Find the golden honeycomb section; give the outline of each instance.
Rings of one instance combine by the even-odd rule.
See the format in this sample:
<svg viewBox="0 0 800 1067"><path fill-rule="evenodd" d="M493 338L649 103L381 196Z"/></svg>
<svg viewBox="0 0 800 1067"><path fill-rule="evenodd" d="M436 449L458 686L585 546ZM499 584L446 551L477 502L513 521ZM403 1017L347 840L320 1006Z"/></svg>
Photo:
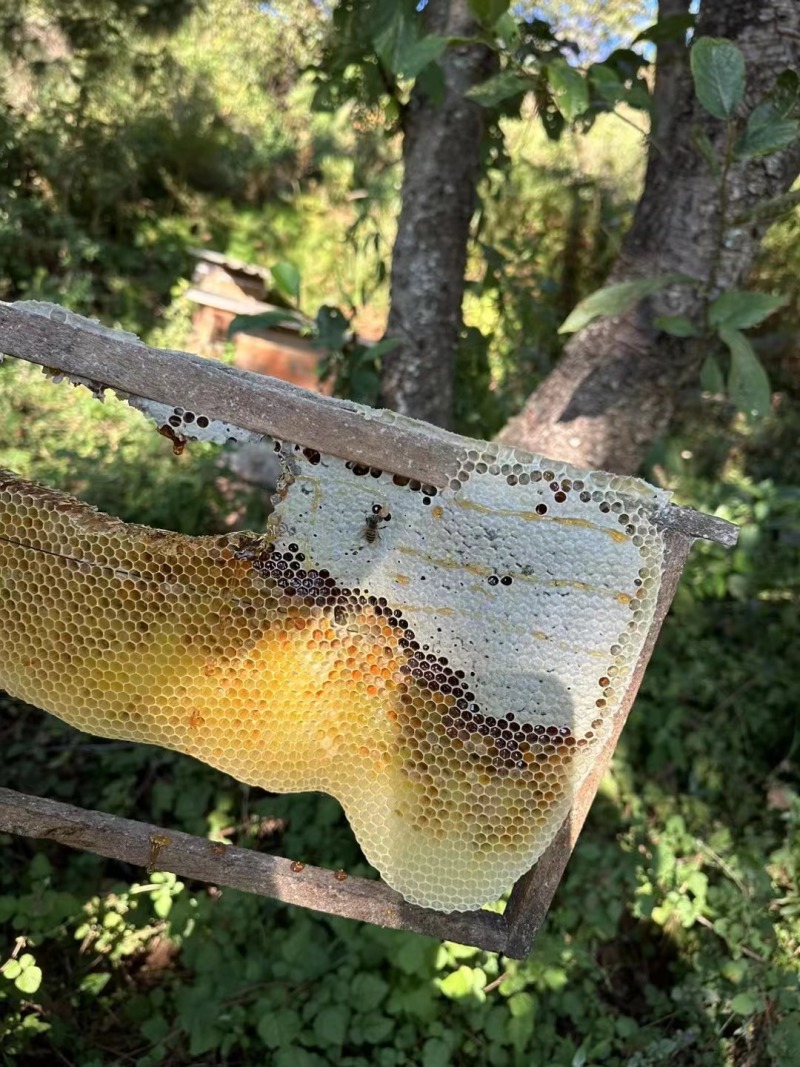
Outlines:
<svg viewBox="0 0 800 1067"><path fill-rule="evenodd" d="M502 536L493 529L485 543L503 568L466 564L466 593L454 588L454 564L439 544L471 543L460 498L372 471L366 495L361 470L307 452L297 460L314 473L314 493L285 490L273 537L248 534L194 538L122 523L70 498L0 473L0 687L92 734L155 744L189 754L249 784L277 792L323 790L341 801L367 858L409 901L444 910L464 910L497 898L545 850L569 810L576 786L604 735L644 637L660 571L652 534L617 507L614 489L579 505L595 511L609 499L627 523L594 529L610 556L608 586L533 575L530 567L498 554ZM597 646L571 642L561 616L549 622L519 608L537 596L561 604L570 595L596 605ZM558 529L531 509L522 512L555 546L556 559L573 557L574 546L559 547ZM477 670L488 654L470 643L482 626L498 649L497 663ZM571 537L591 522L569 518L564 528ZM467 509L481 516L498 511L490 501ZM528 650L546 647L541 669ZM551 659L566 677L556 689ZM564 496L561 479L546 491ZM424 522L407 509L424 510ZM303 485L302 468L292 484Z"/></svg>
<svg viewBox="0 0 800 1067"><path fill-rule="evenodd" d="M574 739L502 722L496 728L470 709L464 682L439 664L438 670L406 645L400 612L338 587L330 574L306 570L300 551L279 552L248 537L190 538L122 524L69 498L6 478L0 485L0 686L91 734L152 743L190 754L246 782L274 791L325 790L341 800L357 832L381 838L376 854L418 848L413 829L424 830L427 841L456 843L454 860L448 848L434 847L430 866L442 877L455 877L465 848L472 862L486 861L496 849L529 851L540 825L562 797Z"/></svg>

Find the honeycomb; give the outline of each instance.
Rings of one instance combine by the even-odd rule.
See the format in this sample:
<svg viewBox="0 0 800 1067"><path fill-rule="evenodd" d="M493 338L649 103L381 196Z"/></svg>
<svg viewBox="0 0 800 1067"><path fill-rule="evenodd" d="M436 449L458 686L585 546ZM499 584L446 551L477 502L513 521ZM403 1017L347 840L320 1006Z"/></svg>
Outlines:
<svg viewBox="0 0 800 1067"><path fill-rule="evenodd" d="M652 618L662 570L663 538L652 517L666 497L640 481L581 471L501 446L466 441L461 463L442 488L294 446L280 446L286 471L267 533L194 538L123 523L65 495L0 474L0 687L92 734L154 744L187 753L240 780L273 792L324 791L340 800L368 861L410 902L446 911L470 909L496 899L540 857L568 813L576 790L609 733Z"/></svg>

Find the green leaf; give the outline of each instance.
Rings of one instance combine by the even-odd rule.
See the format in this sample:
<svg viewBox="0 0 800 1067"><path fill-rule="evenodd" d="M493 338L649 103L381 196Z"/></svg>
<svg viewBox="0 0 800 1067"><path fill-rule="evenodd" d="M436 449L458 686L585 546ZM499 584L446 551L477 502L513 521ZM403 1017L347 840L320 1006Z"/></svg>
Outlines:
<svg viewBox="0 0 800 1067"><path fill-rule="evenodd" d="M499 19L507 12L510 5L510 0L469 0L469 7L476 19L483 27L490 29L495 26Z"/></svg>
<svg viewBox="0 0 800 1067"><path fill-rule="evenodd" d="M571 122L586 110L589 102L587 81L581 73L562 58L558 57L550 61L547 65L548 80L557 106L566 119Z"/></svg>
<svg viewBox="0 0 800 1067"><path fill-rule="evenodd" d="M458 999L470 995L473 990L473 976L472 969L463 965L443 979L439 981L439 988L444 995L452 999Z"/></svg>
<svg viewBox="0 0 800 1067"><path fill-rule="evenodd" d="M332 1046L339 1047L344 1043L350 1016L350 1010L345 1005L333 1005L322 1008L314 1020L313 1029L317 1041L323 1048Z"/></svg>
<svg viewBox="0 0 800 1067"><path fill-rule="evenodd" d="M451 1057L451 1051L449 1045L443 1040L436 1038L429 1038L425 1043L422 1050L421 1063L422 1067L451 1067L452 1062Z"/></svg>
<svg viewBox="0 0 800 1067"><path fill-rule="evenodd" d="M793 119L769 119L765 121L763 113L759 115L760 109L756 109L750 117L743 135L735 144L734 153L739 158L753 158L765 156L784 149L794 142L800 133L800 122Z"/></svg>
<svg viewBox="0 0 800 1067"><path fill-rule="evenodd" d="M258 1035L267 1048L274 1049L291 1046L303 1028L303 1023L298 1013L288 1008L274 1009L267 1003L257 1005L257 1015L259 1006L261 1011L256 1028Z"/></svg>
<svg viewBox="0 0 800 1067"><path fill-rule="evenodd" d="M394 1019L388 1016L372 1013L363 1018L361 1025L364 1040L371 1045L376 1045L384 1042L395 1029L396 1023Z"/></svg>
<svg viewBox="0 0 800 1067"><path fill-rule="evenodd" d="M498 1005L490 1010L483 1026L483 1033L486 1038L492 1045L505 1043L507 1032L506 1028L508 1020L508 1015L506 1010L502 1007Z"/></svg>
<svg viewBox="0 0 800 1067"><path fill-rule="evenodd" d="M359 974L354 977L350 989L350 993L355 1010L363 1012L370 1012L379 1006L389 991L389 985L377 975L371 974Z"/></svg>
<svg viewBox="0 0 800 1067"><path fill-rule="evenodd" d="M22 967L18 959L10 959L2 966L2 975L7 979L12 981L16 979L22 971Z"/></svg>
<svg viewBox="0 0 800 1067"><path fill-rule="evenodd" d="M25 967L16 978L14 982L15 987L21 992L30 995L36 993L41 984L42 978L42 970L36 965Z"/></svg>
<svg viewBox="0 0 800 1067"><path fill-rule="evenodd" d="M760 104L755 108L750 117L757 124L775 120L797 118L800 107L800 75L794 70L786 69L777 78L774 86Z"/></svg>
<svg viewBox="0 0 800 1067"><path fill-rule="evenodd" d="M737 1014L745 1016L753 1015L762 1009L762 1004L760 998L755 994L743 992L733 996L730 1005L731 1011Z"/></svg>
<svg viewBox="0 0 800 1067"><path fill-rule="evenodd" d="M772 90L749 115L745 131L734 147L735 154L740 158L750 158L767 155L785 148L795 140L800 133L798 110L800 106L800 78L794 70L785 70L779 75Z"/></svg>
<svg viewBox="0 0 800 1067"><path fill-rule="evenodd" d="M416 86L431 102L437 108L441 106L444 100L446 91L446 84L443 70L441 64L435 61L428 64L418 75L416 79ZM381 262L378 268L379 273L385 272L385 265ZM391 102L395 107L397 102ZM389 124L387 112L387 124Z"/></svg>
<svg viewBox="0 0 800 1067"><path fill-rule="evenodd" d="M52 872L52 866L48 858L42 853L37 853L31 862L29 870L30 877L36 880L40 880L49 876Z"/></svg>
<svg viewBox="0 0 800 1067"><path fill-rule="evenodd" d="M396 73L410 79L416 78L428 64L440 58L448 45L448 38L434 35L427 35L405 49L403 53L397 60L398 66Z"/></svg>
<svg viewBox="0 0 800 1067"><path fill-rule="evenodd" d="M427 973L432 963L433 947L429 940L419 937L406 937L392 958L393 965L405 974L412 975Z"/></svg>
<svg viewBox="0 0 800 1067"><path fill-rule="evenodd" d="M298 1047L280 1049L276 1054L273 1061L269 1061L269 1067L325 1067L330 1061L326 1059L324 1060L314 1053Z"/></svg>
<svg viewBox="0 0 800 1067"><path fill-rule="evenodd" d="M708 315L710 325L716 328L723 326L739 329L746 329L762 322L770 315L787 303L789 296L734 290L726 290L710 305Z"/></svg>
<svg viewBox="0 0 800 1067"><path fill-rule="evenodd" d="M690 872L685 880L684 887L697 898L704 901L707 894L708 884L708 877L702 871L697 870Z"/></svg>
<svg viewBox="0 0 800 1067"><path fill-rule="evenodd" d="M728 381L728 391L731 399L738 409L749 416L764 417L770 410L771 393L768 378L749 341L740 331L723 325L719 331L720 338L729 349L731 354L731 365Z"/></svg>
<svg viewBox="0 0 800 1067"><path fill-rule="evenodd" d="M145 1039L153 1043L158 1043L162 1041L170 1031L171 1027L165 1018L161 1013L156 1013L143 1021L140 1027L140 1032Z"/></svg>
<svg viewBox="0 0 800 1067"><path fill-rule="evenodd" d="M427 64L439 58L447 46L449 39L445 37L434 35L419 36L419 22L404 9L403 5L397 5L391 19L382 31L375 36L373 40L376 52L386 67L395 75L407 78L415 78Z"/></svg>
<svg viewBox="0 0 800 1067"><path fill-rule="evenodd" d="M742 101L745 83L745 61L741 50L732 42L724 38L701 37L693 45L690 54L690 63L696 95L703 107L714 117L724 120L731 118Z"/></svg>
<svg viewBox="0 0 800 1067"><path fill-rule="evenodd" d="M386 354L394 350L401 342L400 338L394 337L390 338L384 338L379 341L365 347L365 355L372 361L382 358Z"/></svg>
<svg viewBox="0 0 800 1067"><path fill-rule="evenodd" d="M714 394L721 394L725 392L725 384L723 375L718 360L713 356L709 355L704 362L700 372L700 384L703 391Z"/></svg>
<svg viewBox="0 0 800 1067"><path fill-rule="evenodd" d="M676 316L659 316L653 319L653 323L655 327L673 336L686 338L697 336L695 328L690 319L685 316L678 315Z"/></svg>
<svg viewBox="0 0 800 1067"><path fill-rule="evenodd" d="M769 102L774 109L777 117L792 117L800 108L800 73L794 69L788 68L781 72L776 81L775 86L769 95Z"/></svg>
<svg viewBox="0 0 800 1067"><path fill-rule="evenodd" d="M590 82L596 93L608 104L615 105L623 99L626 93L626 87L615 70L605 64L597 63L590 66L587 73Z"/></svg>
<svg viewBox="0 0 800 1067"><path fill-rule="evenodd" d="M524 991L514 994L509 997L508 1004L509 1010L512 1017L518 1017L533 1013L535 1008L535 1002L533 996L529 993Z"/></svg>
<svg viewBox="0 0 800 1067"><path fill-rule="evenodd" d="M284 295L298 301L300 293L300 273L297 267L289 262L279 262L270 268L271 277L277 289Z"/></svg>
<svg viewBox="0 0 800 1067"><path fill-rule="evenodd" d="M480 967L472 968L462 964L458 969L442 979L438 981L439 988L444 995L452 999L460 999L467 996L475 996L482 1000L485 996L483 989L486 983L486 974Z"/></svg>
<svg viewBox="0 0 800 1067"><path fill-rule="evenodd" d="M633 85L627 91L625 97L625 103L629 106L640 110L649 112L651 108L652 100L645 83L642 79L637 79Z"/></svg>
<svg viewBox="0 0 800 1067"><path fill-rule="evenodd" d="M323 304L319 309L315 321L316 330L315 345L328 350L336 351L343 347L349 328L348 320L339 308Z"/></svg>
<svg viewBox="0 0 800 1067"><path fill-rule="evenodd" d="M169 891L155 892L152 897L153 909L156 915L162 919L166 919L171 911L173 901Z"/></svg>
<svg viewBox="0 0 800 1067"><path fill-rule="evenodd" d="M466 96L484 107L493 107L507 98L522 94L531 88L531 80L511 69L507 69L496 74L485 81L467 91Z"/></svg>
<svg viewBox="0 0 800 1067"><path fill-rule="evenodd" d="M508 1020L507 1029L508 1040L517 1052L521 1053L527 1045L533 1032L534 1026L534 1013L532 1011L513 1016Z"/></svg>
<svg viewBox="0 0 800 1067"><path fill-rule="evenodd" d="M620 283L599 289L580 302L573 310L561 326L558 332L562 334L577 332L597 317L620 315L636 305L640 300L657 292L671 285L690 283L694 280L683 274L671 274L658 277Z"/></svg>
<svg viewBox="0 0 800 1067"><path fill-rule="evenodd" d="M195 1014L188 1025L189 1035L189 1052L192 1058L198 1057L213 1049L218 1048L223 1037L223 1030L218 1024L216 1018L210 1014Z"/></svg>
<svg viewBox="0 0 800 1067"><path fill-rule="evenodd" d="M567 973L562 967L554 966L546 967L542 976L546 985L553 990L558 990L562 989L567 985L568 979Z"/></svg>
<svg viewBox="0 0 800 1067"><path fill-rule="evenodd" d="M493 28L495 33L500 40L510 49L517 43L520 37L520 27L513 15L508 12L499 18Z"/></svg>
<svg viewBox="0 0 800 1067"><path fill-rule="evenodd" d="M641 31L634 40L633 44L648 40L656 45L684 40L686 34L695 24L696 16L688 13L679 13L660 19L654 24Z"/></svg>
<svg viewBox="0 0 800 1067"><path fill-rule="evenodd" d="M268 330L274 327L289 324L297 326L301 325L301 320L298 314L291 311L276 310L252 315L236 315L228 327L228 338L239 332L251 332L261 330Z"/></svg>

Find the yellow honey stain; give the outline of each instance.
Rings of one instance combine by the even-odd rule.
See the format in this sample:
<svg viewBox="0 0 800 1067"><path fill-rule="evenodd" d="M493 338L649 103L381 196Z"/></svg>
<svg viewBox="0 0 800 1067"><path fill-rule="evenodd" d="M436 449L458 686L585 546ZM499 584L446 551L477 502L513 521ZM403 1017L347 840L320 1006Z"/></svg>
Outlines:
<svg viewBox="0 0 800 1067"><path fill-rule="evenodd" d="M547 514L541 515L534 511L521 511L517 509L505 509L487 506L465 498L455 497L453 503L463 509L500 517L517 517L525 521L550 523L563 526L590 529L609 536L616 544L624 542L628 539L626 534L585 519Z"/></svg>

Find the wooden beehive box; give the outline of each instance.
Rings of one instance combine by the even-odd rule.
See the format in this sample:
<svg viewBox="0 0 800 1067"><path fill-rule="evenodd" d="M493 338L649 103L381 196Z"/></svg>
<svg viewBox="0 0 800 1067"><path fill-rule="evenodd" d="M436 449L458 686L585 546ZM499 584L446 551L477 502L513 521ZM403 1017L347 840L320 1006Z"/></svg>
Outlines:
<svg viewBox="0 0 800 1067"><path fill-rule="evenodd" d="M271 279L267 268L248 264L213 251L193 250L197 262L190 287L184 296L195 305L190 344L200 355L219 356L228 341L228 328L237 315L254 315L279 309L266 300ZM299 329L288 323L284 326L265 329L256 327L247 332L238 332L232 340L235 366L245 370L268 375L313 391L328 395L331 385L319 381L319 365L322 353L300 334Z"/></svg>

